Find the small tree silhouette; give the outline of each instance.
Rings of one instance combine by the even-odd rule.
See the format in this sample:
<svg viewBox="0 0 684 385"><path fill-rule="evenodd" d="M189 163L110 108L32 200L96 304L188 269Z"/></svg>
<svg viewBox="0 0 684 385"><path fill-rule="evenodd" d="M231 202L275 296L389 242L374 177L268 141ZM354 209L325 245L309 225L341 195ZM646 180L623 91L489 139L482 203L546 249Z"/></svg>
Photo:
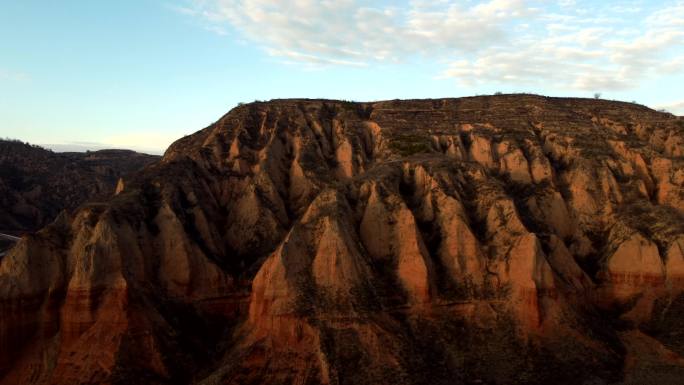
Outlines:
<svg viewBox="0 0 684 385"><path fill-rule="evenodd" d="M598 93L594 93L594 99L600 99L602 95L601 93L597 92Z"/></svg>

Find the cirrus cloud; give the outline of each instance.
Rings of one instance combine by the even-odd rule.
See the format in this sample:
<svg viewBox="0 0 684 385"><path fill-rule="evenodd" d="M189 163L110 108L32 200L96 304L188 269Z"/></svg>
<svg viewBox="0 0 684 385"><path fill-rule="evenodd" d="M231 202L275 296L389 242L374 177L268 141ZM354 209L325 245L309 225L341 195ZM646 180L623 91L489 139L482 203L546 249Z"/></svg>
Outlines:
<svg viewBox="0 0 684 385"><path fill-rule="evenodd" d="M553 2L542 0L428 1L416 0L399 3L395 2L362 0L189 0L178 10L202 19L210 29L225 31L224 27L262 47L269 55L307 66L367 66L379 63L402 63L425 57L444 66L437 76L456 79L465 84L549 85L578 90L622 90L636 87L644 80L664 74L684 73L684 0L658 2L632 1L595 2L578 0Z"/></svg>

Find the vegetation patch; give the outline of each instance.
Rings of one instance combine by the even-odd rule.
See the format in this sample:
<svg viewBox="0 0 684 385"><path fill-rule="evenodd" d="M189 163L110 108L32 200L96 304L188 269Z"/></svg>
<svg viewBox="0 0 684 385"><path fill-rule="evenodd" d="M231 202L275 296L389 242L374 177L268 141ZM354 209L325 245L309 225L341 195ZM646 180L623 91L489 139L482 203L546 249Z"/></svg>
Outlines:
<svg viewBox="0 0 684 385"><path fill-rule="evenodd" d="M680 295L675 298L668 298L664 297L655 301L654 305L653 318L647 323L640 326L641 330L659 341L668 348L679 354L684 354L684 325L681 321L684 316L684 295Z"/></svg>
<svg viewBox="0 0 684 385"><path fill-rule="evenodd" d="M430 139L426 136L414 134L395 134L392 138L389 147L395 152L403 156L409 156L420 153L430 152L431 148Z"/></svg>
<svg viewBox="0 0 684 385"><path fill-rule="evenodd" d="M684 120L678 120L677 123L678 124L680 128L684 129Z"/></svg>

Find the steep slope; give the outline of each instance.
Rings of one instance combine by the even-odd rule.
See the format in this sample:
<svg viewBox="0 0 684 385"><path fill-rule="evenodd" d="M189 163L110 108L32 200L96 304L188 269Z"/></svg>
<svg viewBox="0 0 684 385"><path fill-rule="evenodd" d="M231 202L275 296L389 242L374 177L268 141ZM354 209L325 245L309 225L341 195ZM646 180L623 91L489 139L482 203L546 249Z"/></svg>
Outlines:
<svg viewBox="0 0 684 385"><path fill-rule="evenodd" d="M64 209L71 210L91 198L104 198L114 192L118 179L134 172L159 159L159 157L126 150L105 150L83 153L58 153L17 141L0 140L0 231L19 233L38 230L53 220Z"/></svg>
<svg viewBox="0 0 684 385"><path fill-rule="evenodd" d="M684 273L684 123L678 118L635 105L598 100L544 98L527 94L492 97L355 103L320 100L279 100L240 106L209 127L174 143L161 160L127 181L107 203L87 204L19 243L0 263L0 384L281 384L614 383L644 383L645 378L673 384L684 375L682 328Z"/></svg>

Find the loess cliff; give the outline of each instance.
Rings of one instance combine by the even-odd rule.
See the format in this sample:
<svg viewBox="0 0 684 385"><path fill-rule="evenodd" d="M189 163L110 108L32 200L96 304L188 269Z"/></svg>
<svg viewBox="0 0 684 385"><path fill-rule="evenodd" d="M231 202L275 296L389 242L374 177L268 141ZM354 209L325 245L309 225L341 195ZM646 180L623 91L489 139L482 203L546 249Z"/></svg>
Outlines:
<svg viewBox="0 0 684 385"><path fill-rule="evenodd" d="M277 100L238 106L214 124L171 145L162 159L123 183L108 202L86 204L20 241L0 262L0 384L535 384L682 383L684 368L684 119L633 104L596 100L548 98L531 95L506 95L474 98L357 103L323 100Z"/></svg>

